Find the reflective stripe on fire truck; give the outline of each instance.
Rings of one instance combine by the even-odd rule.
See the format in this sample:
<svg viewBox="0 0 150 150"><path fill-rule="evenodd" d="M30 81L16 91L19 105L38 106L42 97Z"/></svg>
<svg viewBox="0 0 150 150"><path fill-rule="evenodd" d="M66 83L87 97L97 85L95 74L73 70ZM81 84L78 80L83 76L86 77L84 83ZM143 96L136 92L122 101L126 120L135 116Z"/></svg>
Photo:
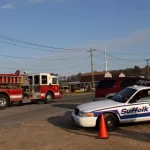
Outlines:
<svg viewBox="0 0 150 150"><path fill-rule="evenodd" d="M60 95L60 93L58 92L53 94L56 96Z"/></svg>
<svg viewBox="0 0 150 150"><path fill-rule="evenodd" d="M41 97L45 96L45 93L41 93Z"/></svg>
<svg viewBox="0 0 150 150"><path fill-rule="evenodd" d="M59 96L60 94L61 93L57 92L53 94L56 96ZM41 97L45 96L45 93L41 93Z"/></svg>
<svg viewBox="0 0 150 150"><path fill-rule="evenodd" d="M22 98L24 96L20 95L10 95L10 98L14 98L12 99L17 98Z"/></svg>

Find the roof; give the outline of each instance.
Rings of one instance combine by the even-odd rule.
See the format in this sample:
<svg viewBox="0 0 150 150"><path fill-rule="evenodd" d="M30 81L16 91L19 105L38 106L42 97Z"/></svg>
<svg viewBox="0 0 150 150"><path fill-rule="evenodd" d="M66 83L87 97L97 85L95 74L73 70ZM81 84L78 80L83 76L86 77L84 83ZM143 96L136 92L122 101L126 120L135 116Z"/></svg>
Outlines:
<svg viewBox="0 0 150 150"><path fill-rule="evenodd" d="M90 71L89 73L81 74L81 78L80 81L83 82L91 82L92 80L92 74ZM104 79L105 73L106 72L94 72L94 80L96 81L100 81L103 77Z"/></svg>
<svg viewBox="0 0 150 150"><path fill-rule="evenodd" d="M94 72L94 75L105 75L105 72ZM81 76L89 76L93 74L90 72L88 73L81 74Z"/></svg>
<svg viewBox="0 0 150 150"><path fill-rule="evenodd" d="M67 82L66 85L73 85L80 84L80 81L75 81L77 82Z"/></svg>
<svg viewBox="0 0 150 150"><path fill-rule="evenodd" d="M94 72L95 77L97 75L106 75L104 74L109 73L114 77L119 77L120 74L124 74L123 73L115 72ZM81 74L81 76L91 76L93 74L90 72L88 73Z"/></svg>
<svg viewBox="0 0 150 150"><path fill-rule="evenodd" d="M137 79L146 80L150 80L150 79L146 78L138 77L109 77L111 78L107 77L108 78L104 77L103 73L102 75L94 75L94 79L95 81L106 80L116 80L129 79ZM81 77L80 81L83 82L91 82L92 80L92 76L88 75L86 76L81 76Z"/></svg>
<svg viewBox="0 0 150 150"><path fill-rule="evenodd" d="M140 77L132 76L134 77L128 76L124 77L117 77L107 78L103 78L103 80L112 80L125 79L137 79L146 80L150 80L149 78L141 77Z"/></svg>
<svg viewBox="0 0 150 150"><path fill-rule="evenodd" d="M131 88L137 90L143 90L150 89L150 87L144 86L140 86L134 85L127 88Z"/></svg>
<svg viewBox="0 0 150 150"><path fill-rule="evenodd" d="M52 77L58 77L54 75L52 75L49 73L30 73L26 75L29 75L27 76L34 75L50 75Z"/></svg>

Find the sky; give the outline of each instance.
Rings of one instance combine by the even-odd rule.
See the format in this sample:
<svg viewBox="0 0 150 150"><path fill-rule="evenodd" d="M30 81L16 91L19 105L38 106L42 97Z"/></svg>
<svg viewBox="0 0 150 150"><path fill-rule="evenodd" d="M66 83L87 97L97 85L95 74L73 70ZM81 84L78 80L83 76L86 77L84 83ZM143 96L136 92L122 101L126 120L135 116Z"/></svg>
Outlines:
<svg viewBox="0 0 150 150"><path fill-rule="evenodd" d="M108 70L117 69L121 69L129 67L133 67L136 65L142 67L146 65L146 59L150 59L150 1L148 0L0 0L0 67L1 73L15 72L16 69L26 70L28 72L52 72L57 73L60 75L68 75L80 73L90 72L91 68L90 63L90 53L88 52L91 48L97 50L93 52L93 58L94 70L100 71L104 71L105 69L104 49L106 48L107 52ZM46 47L41 47L33 45L29 45L17 42L11 41L7 38L4 39L5 36L19 40L45 46Z"/></svg>

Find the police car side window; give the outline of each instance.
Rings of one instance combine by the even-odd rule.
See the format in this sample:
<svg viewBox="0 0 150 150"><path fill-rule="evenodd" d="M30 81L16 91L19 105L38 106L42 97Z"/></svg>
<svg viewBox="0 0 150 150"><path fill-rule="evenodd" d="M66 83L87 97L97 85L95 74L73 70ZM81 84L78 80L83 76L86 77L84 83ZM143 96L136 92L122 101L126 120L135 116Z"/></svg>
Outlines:
<svg viewBox="0 0 150 150"><path fill-rule="evenodd" d="M140 91L131 99L130 103L132 103L146 100L146 99L150 98L150 90L142 90Z"/></svg>
<svg viewBox="0 0 150 150"><path fill-rule="evenodd" d="M147 90L145 95L139 100L141 102L146 101L150 102L150 90Z"/></svg>

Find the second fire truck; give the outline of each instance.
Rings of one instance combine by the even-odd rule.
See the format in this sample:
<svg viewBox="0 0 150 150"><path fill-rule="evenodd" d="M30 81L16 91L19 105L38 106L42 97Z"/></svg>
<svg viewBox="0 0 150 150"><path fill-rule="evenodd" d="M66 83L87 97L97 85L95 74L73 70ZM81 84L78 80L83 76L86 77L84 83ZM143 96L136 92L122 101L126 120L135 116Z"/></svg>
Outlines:
<svg viewBox="0 0 150 150"><path fill-rule="evenodd" d="M50 73L22 74L21 75L19 71L17 71L13 74L0 74L0 109L5 109L6 107L11 106L16 103L20 105L29 100L34 103L43 102L46 104L51 103L53 99L57 99L62 97L62 92L61 94L57 76L57 75Z"/></svg>

